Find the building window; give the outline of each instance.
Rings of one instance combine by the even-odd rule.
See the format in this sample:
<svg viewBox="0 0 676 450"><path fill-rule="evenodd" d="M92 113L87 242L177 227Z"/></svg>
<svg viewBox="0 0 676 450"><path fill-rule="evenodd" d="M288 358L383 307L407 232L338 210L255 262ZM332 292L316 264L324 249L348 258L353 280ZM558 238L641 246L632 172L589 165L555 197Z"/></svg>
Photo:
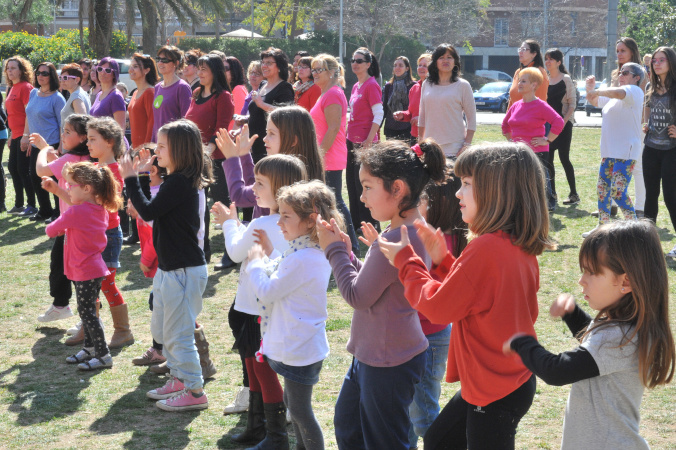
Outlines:
<svg viewBox="0 0 676 450"><path fill-rule="evenodd" d="M494 46L508 46L509 24L508 19L504 18L495 19L494 34Z"/></svg>
<svg viewBox="0 0 676 450"><path fill-rule="evenodd" d="M542 16L540 12L532 11L528 11L521 14L522 28L523 35L527 38L536 39L542 34Z"/></svg>

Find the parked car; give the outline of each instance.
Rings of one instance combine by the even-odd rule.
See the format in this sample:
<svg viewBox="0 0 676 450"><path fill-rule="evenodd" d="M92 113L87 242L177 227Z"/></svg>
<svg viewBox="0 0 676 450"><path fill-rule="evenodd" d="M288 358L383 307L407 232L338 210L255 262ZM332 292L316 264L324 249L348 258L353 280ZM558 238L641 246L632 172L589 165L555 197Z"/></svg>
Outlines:
<svg viewBox="0 0 676 450"><path fill-rule="evenodd" d="M477 70L475 73L476 76L486 78L492 80L501 81L512 82L513 77L506 73L501 71L491 70Z"/></svg>
<svg viewBox="0 0 676 450"><path fill-rule="evenodd" d="M473 94L477 111L478 110L488 110L496 112L506 113L509 100L509 90L511 86L511 82L492 82L486 84L476 91Z"/></svg>
<svg viewBox="0 0 676 450"><path fill-rule="evenodd" d="M593 113L602 113L602 109L594 106L587 102L586 95L586 80L579 80L576 84L578 94L577 97L577 105L576 110L584 110L588 117ZM606 87L605 79L604 81L596 81L595 88Z"/></svg>

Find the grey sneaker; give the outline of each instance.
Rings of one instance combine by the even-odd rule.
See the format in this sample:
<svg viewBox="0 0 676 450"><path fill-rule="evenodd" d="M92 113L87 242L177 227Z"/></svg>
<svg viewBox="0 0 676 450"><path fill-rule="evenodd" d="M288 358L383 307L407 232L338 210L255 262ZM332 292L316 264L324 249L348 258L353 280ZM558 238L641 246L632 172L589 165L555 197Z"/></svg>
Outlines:
<svg viewBox="0 0 676 450"><path fill-rule="evenodd" d="M95 351L94 347L85 348L85 347L76 354L67 357L66 362L70 364L81 363L91 360L94 356L94 351Z"/></svg>
<svg viewBox="0 0 676 450"><path fill-rule="evenodd" d="M91 360L80 363L78 366L79 369L85 371L91 371L106 368L112 368L113 364L112 356L108 353L100 358L92 358Z"/></svg>

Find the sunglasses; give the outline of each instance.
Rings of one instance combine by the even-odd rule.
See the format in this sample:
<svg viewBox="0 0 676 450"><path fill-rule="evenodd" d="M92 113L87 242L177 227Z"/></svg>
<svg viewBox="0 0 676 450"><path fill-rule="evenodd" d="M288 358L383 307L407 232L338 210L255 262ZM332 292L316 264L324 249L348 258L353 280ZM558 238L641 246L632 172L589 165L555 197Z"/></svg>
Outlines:
<svg viewBox="0 0 676 450"><path fill-rule="evenodd" d="M362 59L358 59L353 58L351 59L351 63L361 64L369 61Z"/></svg>
<svg viewBox="0 0 676 450"><path fill-rule="evenodd" d="M62 75L58 78L62 81L66 81L70 79L74 79L78 78L77 76L69 75Z"/></svg>
<svg viewBox="0 0 676 450"><path fill-rule="evenodd" d="M619 72L619 74L623 76L634 76L633 72L632 72L628 70L624 70Z"/></svg>
<svg viewBox="0 0 676 450"><path fill-rule="evenodd" d="M109 74L113 72L113 69L111 68L96 67L98 68L96 69L98 73L101 73L105 71L105 73Z"/></svg>
<svg viewBox="0 0 676 450"><path fill-rule="evenodd" d="M317 69L312 69L311 72L313 74L319 74L327 70L324 68L315 68ZM300 66L299 67L300 69Z"/></svg>
<svg viewBox="0 0 676 450"><path fill-rule="evenodd" d="M46 76L44 77L50 76L50 72L48 71L37 71L34 73L38 76Z"/></svg>
<svg viewBox="0 0 676 450"><path fill-rule="evenodd" d="M158 58L157 61L159 63L167 64L173 62L175 61L173 59L165 58Z"/></svg>

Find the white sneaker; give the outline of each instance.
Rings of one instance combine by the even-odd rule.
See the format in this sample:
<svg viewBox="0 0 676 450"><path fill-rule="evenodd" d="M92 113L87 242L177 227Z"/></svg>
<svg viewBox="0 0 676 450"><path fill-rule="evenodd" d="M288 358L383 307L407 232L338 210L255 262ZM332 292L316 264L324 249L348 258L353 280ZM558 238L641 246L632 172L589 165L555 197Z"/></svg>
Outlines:
<svg viewBox="0 0 676 450"><path fill-rule="evenodd" d="M586 232L583 232L582 235L583 238L587 238L590 234L598 228L599 227L596 227Z"/></svg>
<svg viewBox="0 0 676 450"><path fill-rule="evenodd" d="M75 325L67 330L66 333L68 335L76 335L79 331L82 326L82 322L80 321Z"/></svg>
<svg viewBox="0 0 676 450"><path fill-rule="evenodd" d="M37 318L39 322L47 322L56 321L68 318L74 316L69 306L58 308L53 305L50 305L46 312Z"/></svg>
<svg viewBox="0 0 676 450"><path fill-rule="evenodd" d="M671 251L667 253L667 257L676 258L676 246L674 246Z"/></svg>
<svg viewBox="0 0 676 450"><path fill-rule="evenodd" d="M248 387L241 387L237 393L234 401L226 406L223 413L225 415L242 413L248 411L249 401L249 392L250 392Z"/></svg>

